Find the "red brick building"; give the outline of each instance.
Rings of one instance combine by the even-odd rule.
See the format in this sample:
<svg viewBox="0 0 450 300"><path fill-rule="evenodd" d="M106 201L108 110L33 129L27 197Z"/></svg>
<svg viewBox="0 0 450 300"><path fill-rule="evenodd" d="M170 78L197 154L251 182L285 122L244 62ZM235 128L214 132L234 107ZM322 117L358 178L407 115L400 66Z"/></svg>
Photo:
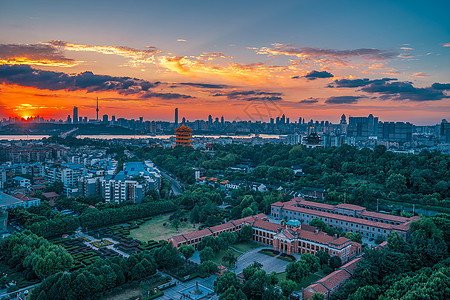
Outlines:
<svg viewBox="0 0 450 300"><path fill-rule="evenodd" d="M365 237L375 238L378 236L385 238L390 232L396 232L405 238L411 222L420 218L414 217L409 218L380 213L368 211L365 207L348 204L331 205L309 201L299 197L283 203L277 202L271 205L271 214L272 218L280 220L297 220L303 223L308 223L314 219L319 218L326 224L335 228L338 228L348 232L359 232Z"/></svg>
<svg viewBox="0 0 450 300"><path fill-rule="evenodd" d="M358 262L363 258L359 257L345 264L335 271L315 282L302 290L303 299L312 299L312 295L315 293L319 293L324 295L324 299L330 299L331 294L339 290L350 278L353 274Z"/></svg>
<svg viewBox="0 0 450 300"><path fill-rule="evenodd" d="M253 229L253 240L273 247L273 250L288 254L297 253L309 253L314 255L318 251L324 251L330 254L330 256L339 256L343 262L347 262L351 258L361 252L361 244L353 242L345 237L330 236L314 227L304 224L290 224L282 225L269 222L267 217L263 214L257 215L232 221L227 223L208 228L203 229L199 231L172 237L168 240L177 248L182 245L191 245L195 247L205 236L216 236L221 233L226 231L233 232L239 231L245 225L250 225Z"/></svg>

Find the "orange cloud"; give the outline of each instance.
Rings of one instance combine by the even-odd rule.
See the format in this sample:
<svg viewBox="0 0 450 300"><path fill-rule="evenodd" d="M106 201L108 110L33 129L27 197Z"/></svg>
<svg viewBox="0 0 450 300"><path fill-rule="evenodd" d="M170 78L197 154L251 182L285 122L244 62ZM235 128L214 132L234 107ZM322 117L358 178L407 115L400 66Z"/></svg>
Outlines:
<svg viewBox="0 0 450 300"><path fill-rule="evenodd" d="M63 41L57 40L48 42L48 45L69 51L95 52L108 55L116 55L124 57L129 59L128 66L133 66L133 67L154 62L154 57L156 53L163 53L152 46L147 46L148 49L142 50L129 47L119 46L88 45L71 43Z"/></svg>

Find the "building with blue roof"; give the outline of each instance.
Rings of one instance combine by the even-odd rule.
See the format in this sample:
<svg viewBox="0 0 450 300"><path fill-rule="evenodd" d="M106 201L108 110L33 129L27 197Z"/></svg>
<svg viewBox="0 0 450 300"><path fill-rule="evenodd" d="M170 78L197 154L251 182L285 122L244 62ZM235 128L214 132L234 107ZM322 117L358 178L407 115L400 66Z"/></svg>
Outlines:
<svg viewBox="0 0 450 300"><path fill-rule="evenodd" d="M106 202L114 202L119 203L125 201L140 202L147 192L152 189L159 189L161 184L161 176L159 171L150 160L145 162L130 162L124 163L123 170L114 175L106 175L102 181L101 179L101 193Z"/></svg>

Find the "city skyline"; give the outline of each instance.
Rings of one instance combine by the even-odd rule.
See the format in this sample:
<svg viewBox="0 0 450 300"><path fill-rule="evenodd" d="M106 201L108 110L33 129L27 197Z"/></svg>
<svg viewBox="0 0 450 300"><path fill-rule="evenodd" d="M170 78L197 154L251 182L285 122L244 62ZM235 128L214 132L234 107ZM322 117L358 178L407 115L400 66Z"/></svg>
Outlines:
<svg viewBox="0 0 450 300"><path fill-rule="evenodd" d="M0 118L40 117L66 120L76 105L77 115L100 121L103 115L137 119L174 121L174 109L179 108L179 122L183 117L189 120L207 119L209 115L231 121L249 120L266 122L283 114L291 119L328 120L337 125L341 115L363 117L374 114L384 121L399 121L422 125L436 124L449 117L450 107L450 22L444 13L450 5L443 0L428 4L414 1L380 2L375 6L353 1L323 4L300 1L286 1L282 3L264 1L240 3L233 1L223 4L200 1L188 4L180 1L171 4L136 1L134 5L118 2L105 8L106 2L48 3L40 4L24 1L28 4L4 2L0 14ZM97 118L97 98L101 101Z"/></svg>

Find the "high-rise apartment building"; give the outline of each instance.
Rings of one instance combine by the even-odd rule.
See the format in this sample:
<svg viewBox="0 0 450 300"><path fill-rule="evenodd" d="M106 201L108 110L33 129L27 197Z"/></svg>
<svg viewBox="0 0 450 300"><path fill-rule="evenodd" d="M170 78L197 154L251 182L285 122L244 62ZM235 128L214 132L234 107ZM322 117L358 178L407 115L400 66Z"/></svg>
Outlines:
<svg viewBox="0 0 450 300"><path fill-rule="evenodd" d="M79 120L78 115L78 107L74 106L73 109L73 124L77 124Z"/></svg>

